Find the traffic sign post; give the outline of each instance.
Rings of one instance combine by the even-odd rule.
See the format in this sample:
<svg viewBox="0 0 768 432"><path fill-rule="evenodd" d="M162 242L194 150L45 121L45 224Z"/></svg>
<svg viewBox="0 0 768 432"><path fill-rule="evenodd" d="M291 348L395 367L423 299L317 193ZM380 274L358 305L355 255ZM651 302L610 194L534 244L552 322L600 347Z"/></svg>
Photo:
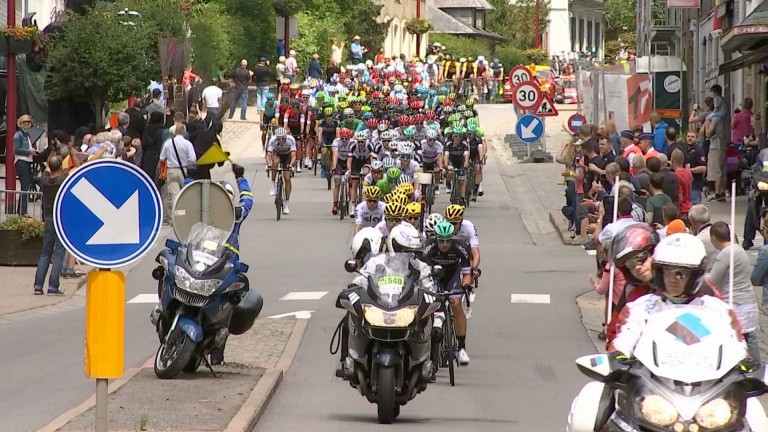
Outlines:
<svg viewBox="0 0 768 432"><path fill-rule="evenodd" d="M539 104L542 96L539 87L536 83L530 82L523 82L517 85L513 89L513 102L521 111L534 111Z"/></svg>
<svg viewBox="0 0 768 432"><path fill-rule="evenodd" d="M587 123L586 117L583 114L577 113L570 116L567 121L567 126L569 130L572 134L577 134L581 126Z"/></svg>
<svg viewBox="0 0 768 432"><path fill-rule="evenodd" d="M525 66L519 65L512 68L509 75L511 80L511 85L515 86L521 83L525 82L532 81L533 76L530 70Z"/></svg>
<svg viewBox="0 0 768 432"><path fill-rule="evenodd" d="M108 379L121 377L124 371L124 339L125 287L124 274L110 268L125 266L138 260L149 251L157 239L162 223L162 200L154 183L140 168L123 161L107 159L90 162L73 173L63 182L55 199L54 210L54 225L57 235L66 249L81 261L98 268L88 274L86 298L85 375L96 380L95 432L107 432Z"/></svg>
<svg viewBox="0 0 768 432"><path fill-rule="evenodd" d="M549 94L544 94L541 99L534 113L540 117L554 116L558 116L559 113L554 104Z"/></svg>

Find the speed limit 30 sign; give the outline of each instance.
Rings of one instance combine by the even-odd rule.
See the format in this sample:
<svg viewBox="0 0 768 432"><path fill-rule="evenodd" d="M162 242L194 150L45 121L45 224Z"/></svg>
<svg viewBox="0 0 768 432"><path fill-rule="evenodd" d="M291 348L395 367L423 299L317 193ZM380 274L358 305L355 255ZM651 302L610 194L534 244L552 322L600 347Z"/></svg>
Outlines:
<svg viewBox="0 0 768 432"><path fill-rule="evenodd" d="M539 85L533 82L523 82L516 85L513 89L513 104L519 109L524 111L529 110L535 110L539 104L542 96L540 90Z"/></svg>
<svg viewBox="0 0 768 432"><path fill-rule="evenodd" d="M519 65L512 68L509 74L510 78L511 85L515 86L523 82L532 81L532 75L530 70L525 66Z"/></svg>

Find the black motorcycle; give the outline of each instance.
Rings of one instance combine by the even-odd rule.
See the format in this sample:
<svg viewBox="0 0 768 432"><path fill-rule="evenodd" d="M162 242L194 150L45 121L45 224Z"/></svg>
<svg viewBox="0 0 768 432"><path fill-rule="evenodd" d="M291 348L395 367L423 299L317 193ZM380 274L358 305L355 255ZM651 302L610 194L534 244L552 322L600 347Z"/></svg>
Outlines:
<svg viewBox="0 0 768 432"><path fill-rule="evenodd" d="M360 273L356 261L350 260L345 263L345 269L351 273L356 271L367 278L367 288L353 284L339 294L335 307L345 309L348 313L338 328L347 325L349 333L348 340L342 340L342 352L346 353L339 375L360 391L369 402L378 404L378 421L383 424L390 424L400 414L400 406L405 404L427 388L427 380L432 372L433 365L430 359L432 315L439 305L434 296L421 291L422 282L419 270L413 263L411 254L383 254L373 258L367 263L375 269L369 274ZM430 276L437 277L442 269L437 265Z"/></svg>

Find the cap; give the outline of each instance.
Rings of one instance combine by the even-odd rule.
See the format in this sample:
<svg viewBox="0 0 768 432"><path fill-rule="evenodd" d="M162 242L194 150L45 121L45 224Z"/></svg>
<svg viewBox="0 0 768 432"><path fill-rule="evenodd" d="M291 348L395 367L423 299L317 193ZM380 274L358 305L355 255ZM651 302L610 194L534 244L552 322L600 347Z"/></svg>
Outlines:
<svg viewBox="0 0 768 432"><path fill-rule="evenodd" d="M639 140L642 141L648 140L649 141L653 141L654 137L654 135L650 133L641 133L639 137Z"/></svg>
<svg viewBox="0 0 768 432"><path fill-rule="evenodd" d="M360 36L356 35L353 37L353 40L356 40L361 39Z"/></svg>
<svg viewBox="0 0 768 432"><path fill-rule="evenodd" d="M668 224L666 231L667 236L674 234L682 233L686 233L687 231L686 227L684 223L681 219L675 219Z"/></svg>
<svg viewBox="0 0 768 432"><path fill-rule="evenodd" d="M267 58L263 56L261 58L260 56L260 61L262 62L267 61Z"/></svg>
<svg viewBox="0 0 768 432"><path fill-rule="evenodd" d="M632 131L628 130L624 130L620 134L622 138L630 139L630 140L634 139L634 134Z"/></svg>
<svg viewBox="0 0 768 432"><path fill-rule="evenodd" d="M295 55L296 53L296 51L294 50L290 50L290 55Z"/></svg>

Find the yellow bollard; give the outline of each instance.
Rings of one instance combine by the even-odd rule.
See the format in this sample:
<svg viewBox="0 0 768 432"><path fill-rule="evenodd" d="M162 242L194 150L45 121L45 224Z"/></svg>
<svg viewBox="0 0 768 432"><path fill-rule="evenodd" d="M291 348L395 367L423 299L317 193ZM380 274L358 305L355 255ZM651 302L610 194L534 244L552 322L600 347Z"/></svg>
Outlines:
<svg viewBox="0 0 768 432"><path fill-rule="evenodd" d="M86 310L85 353L85 373L87 377L99 379L112 379L122 377L124 370L124 328L125 306L125 277L122 272L99 270L89 272L87 281Z"/></svg>

